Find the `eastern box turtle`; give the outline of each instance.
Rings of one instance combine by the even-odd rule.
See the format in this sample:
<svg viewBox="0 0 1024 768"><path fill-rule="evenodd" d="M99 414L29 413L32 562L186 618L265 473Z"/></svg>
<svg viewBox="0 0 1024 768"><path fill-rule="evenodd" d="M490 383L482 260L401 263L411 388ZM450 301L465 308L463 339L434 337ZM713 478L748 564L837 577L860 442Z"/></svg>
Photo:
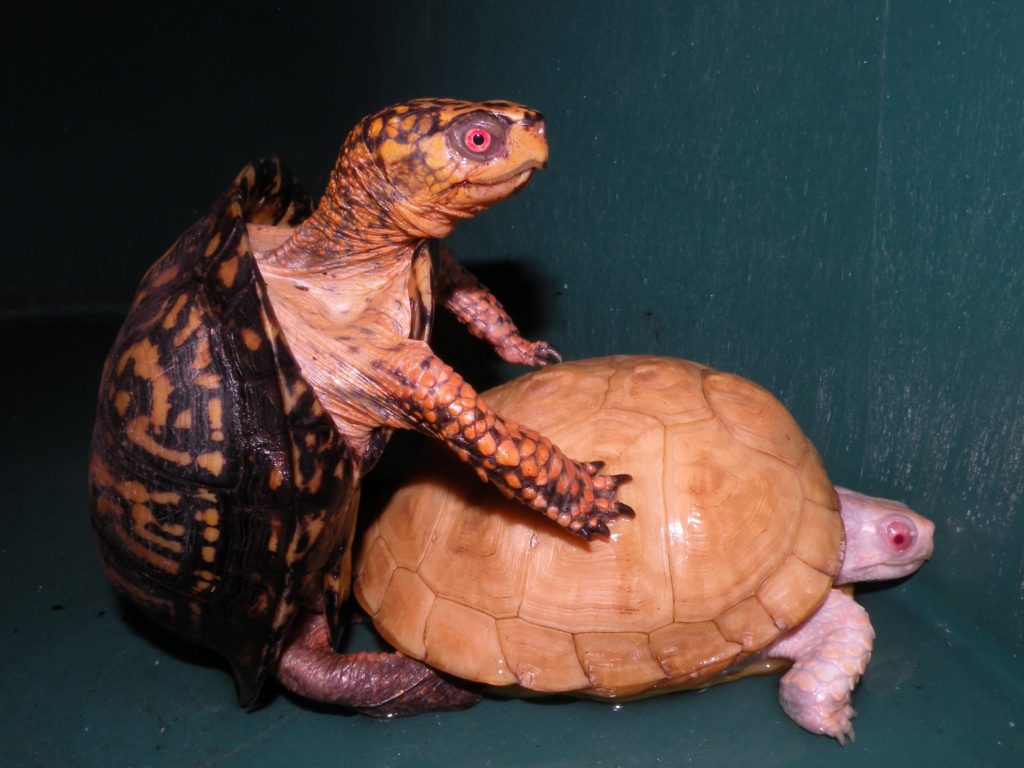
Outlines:
<svg viewBox="0 0 1024 768"><path fill-rule="evenodd" d="M104 366L91 449L89 481L94 529L108 577L121 595L164 625L225 655L233 668L241 704L251 705L271 672L298 693L385 714L466 703L468 697L419 663L395 654L336 654L327 643L337 644L350 583L350 552L361 476L373 466L393 428L413 428L441 440L485 481L577 534L608 533L607 519L633 511L613 499L625 475L600 475L600 464L572 461L545 437L501 417L460 376L435 356L426 342L436 299L510 362L540 366L560 359L552 346L523 339L496 299L439 242L456 223L517 192L548 159L544 120L536 111L510 103L417 99L363 119L345 140L324 196L314 211L298 185L275 159L246 167L223 196L147 272Z"/></svg>
<svg viewBox="0 0 1024 768"><path fill-rule="evenodd" d="M865 611L832 583L894 578L913 572L931 554L933 525L900 504L833 489L817 452L785 408L764 389L742 378L679 359L622 356L561 364L533 372L484 394L502 412L550 435L568 451L585 451L633 474L622 498L643 512L631 525L616 527L609 540L585 542L544 530L488 489L465 483L442 457L423 460L417 477L399 489L367 532L357 566L355 593L382 635L400 651L454 675L486 684L618 699L707 685L733 678L739 668L763 672L766 661L779 657L796 661L782 680L780 698L786 711L805 728L843 739L852 736L850 696L870 657L874 634Z"/></svg>

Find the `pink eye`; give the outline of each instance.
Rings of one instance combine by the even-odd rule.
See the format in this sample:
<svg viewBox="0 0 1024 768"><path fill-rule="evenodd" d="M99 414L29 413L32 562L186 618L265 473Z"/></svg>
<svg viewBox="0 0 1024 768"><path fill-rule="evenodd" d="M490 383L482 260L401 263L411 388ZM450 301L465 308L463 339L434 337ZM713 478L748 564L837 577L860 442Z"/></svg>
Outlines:
<svg viewBox="0 0 1024 768"><path fill-rule="evenodd" d="M499 155L505 147L507 138L508 126L502 118L489 112L479 110L461 116L454 120L447 130L446 137L450 147L462 157L475 163L490 160Z"/></svg>
<svg viewBox="0 0 1024 768"><path fill-rule="evenodd" d="M472 152L477 153L485 153L492 143L492 136L488 131L480 127L474 127L467 131L463 139L465 147Z"/></svg>
<svg viewBox="0 0 1024 768"><path fill-rule="evenodd" d="M916 533L914 527L907 522L899 519L893 519L882 524L882 532L889 545L896 551L901 553L906 551L913 544Z"/></svg>

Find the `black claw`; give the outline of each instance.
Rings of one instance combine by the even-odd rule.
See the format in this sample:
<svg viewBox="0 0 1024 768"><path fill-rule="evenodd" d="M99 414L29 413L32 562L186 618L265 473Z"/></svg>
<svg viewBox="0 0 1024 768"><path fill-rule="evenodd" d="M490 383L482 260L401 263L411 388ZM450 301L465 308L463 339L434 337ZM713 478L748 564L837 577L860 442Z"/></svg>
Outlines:
<svg viewBox="0 0 1024 768"><path fill-rule="evenodd" d="M633 508L621 502L616 502L616 515L626 517L635 518L635 512Z"/></svg>
<svg viewBox="0 0 1024 768"><path fill-rule="evenodd" d="M611 477L615 483L616 487L621 484L630 482L633 479L631 474L618 474Z"/></svg>
<svg viewBox="0 0 1024 768"><path fill-rule="evenodd" d="M546 344L545 347L541 350L537 356L538 362L542 365L553 364L562 362L562 356L556 349Z"/></svg>
<svg viewBox="0 0 1024 768"><path fill-rule="evenodd" d="M601 470L605 465L605 461L594 461L586 463L588 467L594 475Z"/></svg>
<svg viewBox="0 0 1024 768"><path fill-rule="evenodd" d="M589 525L589 533L597 533L606 536L611 535L608 527L602 520L597 520Z"/></svg>

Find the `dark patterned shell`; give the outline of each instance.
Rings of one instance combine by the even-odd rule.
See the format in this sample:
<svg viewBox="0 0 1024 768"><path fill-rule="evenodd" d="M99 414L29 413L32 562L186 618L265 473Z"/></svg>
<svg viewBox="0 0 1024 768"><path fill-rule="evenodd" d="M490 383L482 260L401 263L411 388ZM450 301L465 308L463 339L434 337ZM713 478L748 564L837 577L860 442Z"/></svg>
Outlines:
<svg viewBox="0 0 1024 768"><path fill-rule="evenodd" d="M330 418L302 377L281 335L249 245L245 223L294 225L309 213L309 201L294 179L272 158L247 166L206 216L193 225L147 273L104 367L91 450L90 485L93 524L108 576L121 594L165 626L224 655L233 667L242 704L252 704L275 659L304 589L314 585L325 594L328 617L336 622L338 607L346 595L348 556L357 492L355 466Z"/></svg>

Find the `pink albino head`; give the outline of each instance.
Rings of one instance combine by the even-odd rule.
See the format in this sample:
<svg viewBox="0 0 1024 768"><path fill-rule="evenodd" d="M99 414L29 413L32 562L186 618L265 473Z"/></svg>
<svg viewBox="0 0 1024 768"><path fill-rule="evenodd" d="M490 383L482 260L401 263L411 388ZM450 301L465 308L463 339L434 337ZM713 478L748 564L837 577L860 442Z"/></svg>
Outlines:
<svg viewBox="0 0 1024 768"><path fill-rule="evenodd" d="M934 524L900 502L868 496L837 487L846 535L846 548L844 561L836 580L837 584L900 578L914 572L932 555Z"/></svg>

